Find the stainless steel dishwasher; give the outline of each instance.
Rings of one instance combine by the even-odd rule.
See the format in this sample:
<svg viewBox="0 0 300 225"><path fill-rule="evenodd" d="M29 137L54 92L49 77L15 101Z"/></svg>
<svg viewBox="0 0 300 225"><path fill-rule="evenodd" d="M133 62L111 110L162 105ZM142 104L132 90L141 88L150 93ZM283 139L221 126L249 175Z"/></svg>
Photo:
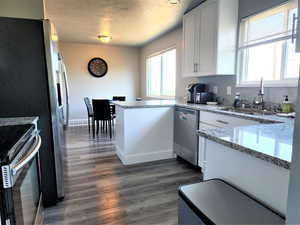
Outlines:
<svg viewBox="0 0 300 225"><path fill-rule="evenodd" d="M194 165L198 165L198 138L196 134L199 124L199 111L180 107L175 107L175 112L174 135L174 150L177 155Z"/></svg>

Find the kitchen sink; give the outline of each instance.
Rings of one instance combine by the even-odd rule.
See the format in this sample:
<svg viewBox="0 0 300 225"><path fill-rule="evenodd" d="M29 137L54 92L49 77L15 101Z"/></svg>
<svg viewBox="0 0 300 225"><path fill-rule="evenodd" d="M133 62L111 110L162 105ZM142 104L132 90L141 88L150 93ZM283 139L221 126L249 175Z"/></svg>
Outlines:
<svg viewBox="0 0 300 225"><path fill-rule="evenodd" d="M269 111L265 110L261 110L252 108L239 108L229 107L225 107L227 108L223 108L220 110L230 112L243 113L251 115L273 115L276 113Z"/></svg>

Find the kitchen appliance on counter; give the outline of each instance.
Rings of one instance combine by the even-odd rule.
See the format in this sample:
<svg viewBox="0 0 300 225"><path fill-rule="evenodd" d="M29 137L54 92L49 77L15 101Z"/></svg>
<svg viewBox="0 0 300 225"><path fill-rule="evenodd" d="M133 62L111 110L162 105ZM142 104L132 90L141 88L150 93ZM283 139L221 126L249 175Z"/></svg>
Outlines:
<svg viewBox="0 0 300 225"><path fill-rule="evenodd" d="M188 103L199 104L206 104L206 103L214 100L214 94L206 91L208 89L206 84L196 83L196 84L192 84L188 85L187 90L188 93L187 100Z"/></svg>
<svg viewBox="0 0 300 225"><path fill-rule="evenodd" d="M0 184L0 225L42 225L44 220L43 217L40 182L40 169L39 152L41 144L41 138L34 124L28 124L24 125L4 126L0 126L0 169L1 175Z"/></svg>
<svg viewBox="0 0 300 225"><path fill-rule="evenodd" d="M201 93L196 93L195 102L193 103L198 104L207 104L207 102L213 102L215 98L214 94L210 92L199 92Z"/></svg>
<svg viewBox="0 0 300 225"><path fill-rule="evenodd" d="M0 117L24 117L39 116L38 125L43 142L41 146L40 156L41 178L41 188L43 195L43 203L45 207L54 205L64 197L63 157L64 153L64 128L68 123L68 88L66 74L66 70L58 48L57 36L54 27L49 20L40 20L9 18L0 17L0 69L1 73L0 80L0 106Z"/></svg>

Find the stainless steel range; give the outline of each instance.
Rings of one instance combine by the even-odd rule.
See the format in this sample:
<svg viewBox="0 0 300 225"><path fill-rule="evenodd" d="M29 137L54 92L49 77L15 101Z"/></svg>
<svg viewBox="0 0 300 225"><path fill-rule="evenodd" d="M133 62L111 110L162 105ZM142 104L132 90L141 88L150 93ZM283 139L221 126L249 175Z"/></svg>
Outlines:
<svg viewBox="0 0 300 225"><path fill-rule="evenodd" d="M34 124L25 124L27 125L3 126L0 127L0 157L1 173L2 179L0 179L0 211L1 225L32 225L43 224L40 181L39 151L41 144L41 138Z"/></svg>

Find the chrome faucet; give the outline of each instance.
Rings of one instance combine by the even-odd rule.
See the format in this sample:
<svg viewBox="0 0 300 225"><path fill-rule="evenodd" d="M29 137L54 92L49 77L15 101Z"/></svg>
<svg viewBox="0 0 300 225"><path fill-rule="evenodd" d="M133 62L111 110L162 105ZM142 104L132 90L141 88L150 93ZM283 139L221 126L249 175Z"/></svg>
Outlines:
<svg viewBox="0 0 300 225"><path fill-rule="evenodd" d="M259 91L258 95L254 98L253 105L262 110L264 110L264 85L263 78L261 78Z"/></svg>

